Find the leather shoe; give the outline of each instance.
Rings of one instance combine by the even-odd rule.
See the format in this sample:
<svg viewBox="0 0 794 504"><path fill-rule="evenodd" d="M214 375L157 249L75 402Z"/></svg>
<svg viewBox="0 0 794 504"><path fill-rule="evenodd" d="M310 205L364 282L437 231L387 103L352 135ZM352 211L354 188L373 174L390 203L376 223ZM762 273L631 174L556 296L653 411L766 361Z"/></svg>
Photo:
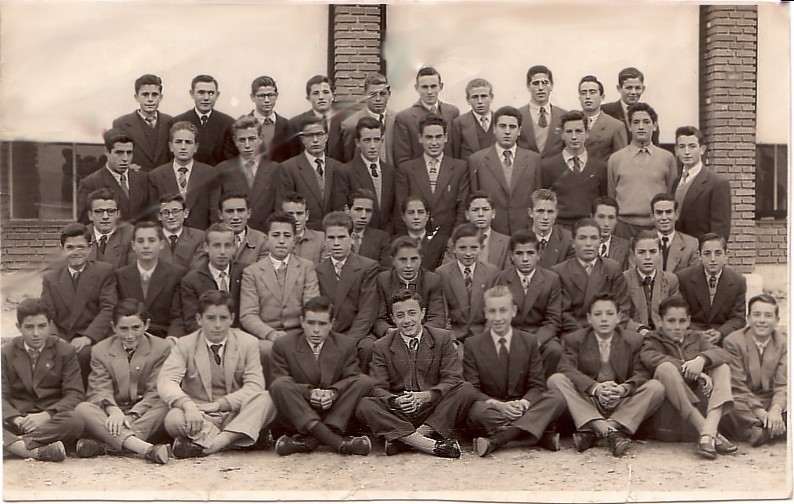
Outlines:
<svg viewBox="0 0 794 504"><path fill-rule="evenodd" d="M587 431L581 431L579 432L575 432L572 434L574 446L578 452L582 452L588 449L594 445L597 438L593 432Z"/></svg>
<svg viewBox="0 0 794 504"><path fill-rule="evenodd" d="M314 448L304 441L287 435L283 435L278 438L275 445L276 453L280 456L286 456L298 453L307 453L312 452Z"/></svg>
<svg viewBox="0 0 794 504"><path fill-rule="evenodd" d="M77 441L76 446L76 453L79 458L90 458L107 454L107 448L104 444L88 438L82 438Z"/></svg>
<svg viewBox="0 0 794 504"><path fill-rule="evenodd" d="M607 436L607 438L609 449L612 455L618 457L622 456L629 448L631 444L631 440L622 432L617 430L610 430Z"/></svg>
<svg viewBox="0 0 794 504"><path fill-rule="evenodd" d="M715 448L718 454L721 455L733 454L738 451L738 447L732 443L721 434L717 433L715 437Z"/></svg>
<svg viewBox="0 0 794 504"><path fill-rule="evenodd" d="M560 451L560 436L558 432L552 431L544 431L542 435L538 441L538 445L550 451Z"/></svg>
<svg viewBox="0 0 794 504"><path fill-rule="evenodd" d="M173 456L180 459L185 458L193 458L206 456L202 447L186 438L179 437L174 440L172 450Z"/></svg>
<svg viewBox="0 0 794 504"><path fill-rule="evenodd" d="M714 436L706 434L702 434L699 438L697 445L696 453L703 458L713 460L717 458L717 452L715 446L715 440Z"/></svg>
<svg viewBox="0 0 794 504"><path fill-rule="evenodd" d="M759 426L753 426L750 430L750 435L749 440L752 447L757 447L762 445L769 441L770 438L765 429Z"/></svg>
<svg viewBox="0 0 794 504"><path fill-rule="evenodd" d="M366 436L354 437L346 438L340 446L337 452L344 455L358 455L367 456L371 451L371 440Z"/></svg>
<svg viewBox="0 0 794 504"><path fill-rule="evenodd" d="M148 448L144 456L145 460L158 464L164 465L168 463L169 457L168 445L162 444L154 445Z"/></svg>
<svg viewBox="0 0 794 504"><path fill-rule="evenodd" d="M433 449L433 455L442 458L460 458L461 452L458 441L451 439L440 441L436 441L435 447Z"/></svg>
<svg viewBox="0 0 794 504"><path fill-rule="evenodd" d="M57 441L40 447L37 450L36 460L52 462L60 462L66 459L66 453L64 445L61 441Z"/></svg>
<svg viewBox="0 0 794 504"><path fill-rule="evenodd" d="M407 445L399 441L395 440L391 441L385 439L385 445L384 447L386 456L392 456L404 452L411 450Z"/></svg>
<svg viewBox="0 0 794 504"><path fill-rule="evenodd" d="M496 448L489 438L483 437L474 438L473 443L474 452L480 457L484 457L495 451Z"/></svg>

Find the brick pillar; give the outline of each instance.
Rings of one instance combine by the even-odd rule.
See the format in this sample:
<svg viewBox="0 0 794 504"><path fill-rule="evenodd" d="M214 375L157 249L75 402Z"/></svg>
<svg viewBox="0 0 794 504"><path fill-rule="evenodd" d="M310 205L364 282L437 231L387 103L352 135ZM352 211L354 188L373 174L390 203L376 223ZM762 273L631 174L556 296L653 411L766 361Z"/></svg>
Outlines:
<svg viewBox="0 0 794 504"><path fill-rule="evenodd" d="M364 92L363 85L366 76L372 73L384 73L384 65L382 55L382 48L385 35L386 5L329 5L329 76L335 82L337 102L342 108L353 104L358 101Z"/></svg>
<svg viewBox="0 0 794 504"><path fill-rule="evenodd" d="M757 10L755 6L734 5L730 6L705 5L700 7L700 126L708 146L706 161L710 168L727 176L731 183L732 193L732 235L730 241L730 263L743 272L751 271L755 263L756 246L755 219L756 105L757 71Z"/></svg>

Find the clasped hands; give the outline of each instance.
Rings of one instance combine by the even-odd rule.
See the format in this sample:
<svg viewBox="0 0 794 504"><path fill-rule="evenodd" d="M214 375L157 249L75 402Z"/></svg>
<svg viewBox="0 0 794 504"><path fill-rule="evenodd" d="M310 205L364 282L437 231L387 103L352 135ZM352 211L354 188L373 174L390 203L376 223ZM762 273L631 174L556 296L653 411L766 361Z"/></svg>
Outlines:
<svg viewBox="0 0 794 504"><path fill-rule="evenodd" d="M401 394L393 397L390 403L393 403L393 408L398 410L405 415L412 415L421 409L427 403L432 402L432 395L431 391L419 392L406 391Z"/></svg>
<svg viewBox="0 0 794 504"><path fill-rule="evenodd" d="M329 409L333 404L336 398L336 394L334 390L330 389L324 389L316 388L312 389L309 401L312 407L316 409L325 410Z"/></svg>
<svg viewBox="0 0 794 504"><path fill-rule="evenodd" d="M602 407L609 409L613 408L621 398L627 395L627 389L624 385L620 385L611 380L596 384L593 390L593 395Z"/></svg>
<svg viewBox="0 0 794 504"><path fill-rule="evenodd" d="M28 434L36 431L40 427L47 423L51 419L51 415L47 411L36 413L32 413L25 416L19 416L14 419L13 422L23 433Z"/></svg>
<svg viewBox="0 0 794 504"><path fill-rule="evenodd" d="M685 379L689 381L697 381L700 387L701 393L706 397L710 397L713 390L713 380L709 375L703 372L705 361L704 357L698 356L683 363L681 367L681 372Z"/></svg>
<svg viewBox="0 0 794 504"><path fill-rule="evenodd" d="M501 401L493 399L486 401L500 411L505 418L510 421L513 421L521 417L529 408L531 404L527 399L521 399L509 401Z"/></svg>

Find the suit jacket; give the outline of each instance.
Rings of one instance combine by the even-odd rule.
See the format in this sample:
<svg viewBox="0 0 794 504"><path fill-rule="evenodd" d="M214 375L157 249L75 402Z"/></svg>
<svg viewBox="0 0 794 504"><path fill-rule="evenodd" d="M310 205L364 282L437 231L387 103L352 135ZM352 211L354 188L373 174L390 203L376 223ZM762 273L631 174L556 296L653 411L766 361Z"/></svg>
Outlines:
<svg viewBox="0 0 794 504"><path fill-rule="evenodd" d="M639 331L642 325L652 328L661 327L661 318L659 314L659 303L668 297L679 295L679 282L675 274L657 270L652 288L651 301L651 313L649 318L646 300L641 278L636 267L623 272L624 277L626 281L630 303L629 319L626 328L631 331Z"/></svg>
<svg viewBox="0 0 794 504"><path fill-rule="evenodd" d="M356 138L356 127L359 120L364 117L370 117L366 108L353 114L341 122L341 131L343 146L343 161L348 162L359 157L358 151L355 144ZM384 128L383 141L381 145L380 158L393 167L394 165L394 136L395 114L393 111L387 109L384 114Z"/></svg>
<svg viewBox="0 0 794 504"><path fill-rule="evenodd" d="M93 224L89 224L87 227L92 237L91 248L88 259L109 264L116 269L135 262L136 258L135 254L131 247L131 243L133 238L134 227L126 223L121 222L109 238L106 245L104 255L99 249L99 245L95 237Z"/></svg>
<svg viewBox="0 0 794 504"><path fill-rule="evenodd" d="M727 240L730 236L731 224L731 196L730 183L726 177L703 166L698 174L691 183L684 198L683 204L679 210L679 215L676 225L676 230L697 238L707 233L716 233ZM678 186L680 179L675 182L674 187Z"/></svg>
<svg viewBox="0 0 794 504"><path fill-rule="evenodd" d="M698 330L716 329L721 333L723 338L729 334L744 327L746 323L746 279L728 266L724 267L716 289L713 304L710 300L707 279L702 266L696 265L680 271L676 274L679 280L681 295L690 307L691 323L691 329Z"/></svg>
<svg viewBox="0 0 794 504"><path fill-rule="evenodd" d="M190 271L180 280L180 292L182 312L182 318L185 332L190 333L199 329L196 319L199 309L198 298L206 291L219 289L210 272L206 263ZM241 281L243 269L249 264L232 261L229 276L229 291L234 302L234 316L233 327L240 327L239 314Z"/></svg>
<svg viewBox="0 0 794 504"><path fill-rule="evenodd" d="M220 193L218 173L215 168L198 162L194 162L190 174L185 195L186 205L190 212L184 222L185 226L202 230L206 230L211 223L219 221L218 213ZM158 167L149 174L150 192L152 201L158 201L163 195L179 193L180 191L172 162Z"/></svg>
<svg viewBox="0 0 794 504"><path fill-rule="evenodd" d="M244 194L248 196L248 203L251 214L248 221L249 226L263 233L268 218L276 209L277 190L279 186L281 174L281 166L277 163L271 161L264 157L260 159L253 181L253 186L249 186L240 156L219 163L215 168L221 179L221 201L224 195L231 193Z"/></svg>
<svg viewBox="0 0 794 504"><path fill-rule="evenodd" d="M271 340L274 332L281 331L296 333L300 331L300 319L304 302L320 294L317 277L314 268L314 264L291 253L288 262L285 282L283 288L279 285L274 268L269 256L249 266L243 271L240 298L240 318L242 327L258 338L264 340Z"/></svg>
<svg viewBox="0 0 794 504"><path fill-rule="evenodd" d="M481 147L479 139L478 127L482 132L482 128L472 111L470 111L457 117L452 123L450 130L449 140L452 150L452 156L458 159L467 160L471 154L491 146L495 144L495 137L493 134L493 114L489 112L491 119L488 132L484 132L488 139L488 145Z"/></svg>
<svg viewBox="0 0 794 504"><path fill-rule="evenodd" d="M427 271L433 272L438 266L442 264L442 261L449 235L441 233L438 228L427 231L420 242L420 246L422 257L421 268ZM409 236L406 232L400 232L394 237ZM388 265L391 266L391 261Z"/></svg>
<svg viewBox="0 0 794 504"><path fill-rule="evenodd" d="M628 119L625 114L620 100L603 104L602 105L602 111L623 123L627 137L627 142L631 143L632 137L629 127ZM659 145L659 132L660 128L657 128L652 135L652 143L655 145Z"/></svg>
<svg viewBox="0 0 794 504"><path fill-rule="evenodd" d="M168 148L169 134L170 127L173 123L173 117L158 111L156 127L153 133L154 139L154 144L149 143L145 130L146 124L136 111L116 118L112 123L112 127L122 130L133 139L133 163L139 165L143 171L150 172L156 167L169 162L174 157Z"/></svg>
<svg viewBox="0 0 794 504"><path fill-rule="evenodd" d="M227 159L225 151L225 146L227 137L230 133L231 126L234 122L234 118L215 109L209 115L206 126L202 126L200 117L194 108L172 118L174 123L181 121L187 121L195 125L199 132L196 140L198 144L198 149L194 156L195 160L201 163L213 166Z"/></svg>
<svg viewBox="0 0 794 504"><path fill-rule="evenodd" d="M424 324L440 328L447 328L446 304L444 298L442 280L438 274L421 269L414 281L416 287L415 291L421 295L421 306L425 311ZM376 278L378 290L379 305L378 318L374 326L373 331L378 338L383 337L389 329L395 328L390 316L390 310L388 304L392 293L404 287L404 283L399 278L395 270L391 269L378 274Z"/></svg>
<svg viewBox="0 0 794 504"><path fill-rule="evenodd" d="M670 241L666 272L677 273L682 270L689 267L700 264L699 257L699 250L698 239L680 232L675 232L674 238ZM634 266L634 261L630 254L629 259L630 266Z"/></svg>
<svg viewBox="0 0 794 504"><path fill-rule="evenodd" d="M266 239L267 239L265 234L248 226L245 241L240 246L235 254L234 262L249 264L253 264L268 255L268 251Z"/></svg>
<svg viewBox="0 0 794 504"><path fill-rule="evenodd" d="M53 415L74 410L77 405L84 400L84 389L76 354L74 348L68 343L55 336L47 336L34 372L30 358L25 348L22 335L4 343L2 347L2 414L4 422L11 421L14 417L47 410Z"/></svg>
<svg viewBox="0 0 794 504"><path fill-rule="evenodd" d="M79 336L88 336L94 342L104 339L109 335L113 309L117 303L116 281L113 266L100 262L88 261L84 267L75 291L67 265L46 272L42 280L42 298L52 311L53 321L58 334L68 342Z"/></svg>
<svg viewBox="0 0 794 504"><path fill-rule="evenodd" d="M371 259L379 263L381 270L388 269L391 265L390 253L391 237L384 231L378 229L372 228L368 226L365 231L363 238L359 247L358 254Z"/></svg>
<svg viewBox="0 0 794 504"><path fill-rule="evenodd" d="M289 335L274 341L271 357L271 372L274 380L284 380L300 385L305 399L309 401L313 388L336 389L338 397L352 381L360 376L360 372L355 341L342 334L331 332L324 342L318 359L316 359L303 333Z"/></svg>
<svg viewBox="0 0 794 504"><path fill-rule="evenodd" d="M759 354L749 327L730 333L723 341L723 347L729 353L730 359L732 393L735 401L744 403L750 411L761 408L767 410L773 405L778 405L786 412L787 406L787 384L788 380L787 337L775 329L764 351L763 358L759 358Z"/></svg>
<svg viewBox="0 0 794 504"><path fill-rule="evenodd" d="M585 145L588 155L601 160L605 165L608 158L611 154L627 146L628 142L626 127L621 121L606 113L601 113L588 131L588 135Z"/></svg>
<svg viewBox="0 0 794 504"><path fill-rule="evenodd" d="M110 189L117 197L119 210L123 219L128 221L135 222L152 218L154 213L150 207L148 173L143 171L127 170L129 195L125 194L121 187L107 167L103 166L79 181L77 198L78 220L85 224L89 224L87 213L88 195L97 190L103 188Z"/></svg>
<svg viewBox="0 0 794 504"><path fill-rule="evenodd" d="M525 149L517 148L515 156L510 184L506 180L503 167L494 146L470 155L468 162L472 191L481 190L489 193L496 211L496 215L492 223L492 228L500 233L509 236L517 231L527 229L529 224L528 208L530 204L530 196L537 189L541 188L541 175L540 156L536 153Z"/></svg>
<svg viewBox="0 0 794 504"><path fill-rule="evenodd" d="M573 239L570 231L557 225L554 225L546 247L540 255L539 266L545 269L550 269L554 266L568 259L573 258L575 254L573 244Z"/></svg>
<svg viewBox="0 0 794 504"><path fill-rule="evenodd" d="M91 352L91 370L88 380L87 400L103 409L109 405L116 405L126 414L134 413L141 416L154 406L162 402L157 392L157 378L161 368L171 350L171 346L167 341L145 333L140 339L131 360L128 359L120 338L115 335L95 345Z"/></svg>
<svg viewBox="0 0 794 504"><path fill-rule="evenodd" d="M517 141L519 147L533 151L540 154L543 159L560 153L564 146L561 134L561 118L567 111L551 104L545 106L551 108L550 116L548 119L548 135L542 152L539 150L534 132L534 125L529 106L529 103L519 109L522 114L523 118L520 134Z"/></svg>
<svg viewBox="0 0 794 504"><path fill-rule="evenodd" d="M512 322L514 328L534 335L541 346L545 344L550 340L556 339L560 331L562 320L562 299L560 279L556 273L542 268L536 268L525 295L518 273L513 266L499 274L496 284L508 286L513 296L514 301L517 307L517 313Z"/></svg>
<svg viewBox="0 0 794 504"><path fill-rule="evenodd" d="M568 334L563 337L563 353L557 369L569 378L579 392L583 394L589 391L597 382L601 364L598 337L592 327L587 327ZM610 344L609 361L615 374L615 383L627 386L629 395L652 377L643 365L640 358L640 353L643 343L643 337L633 331L616 327Z"/></svg>
<svg viewBox="0 0 794 504"><path fill-rule="evenodd" d="M182 232L177 241L173 251L170 245L169 233L164 229L166 240L166 245L160 253L158 258L162 261L176 265L188 270L192 268L203 253L203 244L205 240L205 232L203 231L187 227L183 227Z"/></svg>
<svg viewBox="0 0 794 504"><path fill-rule="evenodd" d="M274 134L270 144L266 146L266 156L273 162L280 163L298 154L299 152L298 147L300 144L297 134L289 120L275 112ZM229 127L224 150L226 159L232 159L239 156L239 151L234 143L233 134L233 130ZM245 115L253 117L254 113L252 111Z"/></svg>
<svg viewBox="0 0 794 504"><path fill-rule="evenodd" d="M397 171L395 179L396 207L402 209L402 203L410 196L421 196L429 205L430 219L429 226L434 229L438 229L440 234L450 236L455 225L465 222L464 214L466 202L470 188L470 182L466 162L444 155L440 165L435 191L431 190L430 180L423 155L413 160L403 162Z"/></svg>
<svg viewBox="0 0 794 504"><path fill-rule="evenodd" d="M453 261L438 267L436 272L441 278L450 321L450 328L455 339L462 341L475 334L479 334L484 330L486 322L484 311L484 301L483 296L485 291L496 284L496 279L499 272L495 266L477 260L472 277L471 295L467 293L464 277L457 262Z"/></svg>
<svg viewBox="0 0 794 504"><path fill-rule="evenodd" d="M402 163L423 156L423 148L419 141L419 124L420 120L431 113L418 100L414 105L397 113L395 118L394 145L394 165L399 169ZM448 128L459 114L459 109L454 105L438 102L438 112L447 122ZM447 142L443 154L451 156L452 152L451 144Z"/></svg>
<svg viewBox="0 0 794 504"><path fill-rule="evenodd" d="M336 160L326 156L324 166L324 187L321 193L314 166L310 164L304 152L282 163L281 181L276 208L281 208L281 202L287 192L294 191L304 196L309 214L308 227L315 230L322 230L322 219L324 215L333 211L343 210L348 203L348 198L350 190L350 176L347 168Z"/></svg>
<svg viewBox="0 0 794 504"><path fill-rule="evenodd" d="M302 237L296 240L294 248L294 254L300 257L311 261L314 265L318 264L329 255L325 247L325 237L324 232L306 228ZM266 242L265 244L265 250L268 250Z"/></svg>
<svg viewBox="0 0 794 504"><path fill-rule="evenodd" d="M344 162L343 151L343 144L341 128L342 118L339 111L329 110L330 118L326 152L327 156L339 162ZM292 129L296 134L294 138L292 151L298 153L303 153L304 147L299 136L303 122L308 119L316 117L313 110L308 110L290 119L290 124Z"/></svg>
<svg viewBox="0 0 794 504"><path fill-rule="evenodd" d="M423 325L421 338L416 353L416 380L420 391L438 391L442 396L463 382L462 366L449 332L443 329ZM409 369L409 351L397 330L391 334L375 342L369 376L374 380L373 396L387 398L395 394L399 394L409 389L412 380Z"/></svg>
<svg viewBox="0 0 794 504"><path fill-rule="evenodd" d="M509 243L510 237L500 233L491 229L488 233L488 243L487 258L481 251L479 260L495 266L499 270L503 270L508 263L509 249ZM443 260L444 264L455 261L454 252L454 245L451 238L447 242L446 248Z"/></svg>
<svg viewBox="0 0 794 504"><path fill-rule="evenodd" d="M384 163L381 157L381 200L374 202L373 214L368 226L390 232L394 227L394 219L399 212L395 196L395 185L396 173L392 164ZM350 195L359 189L366 189L377 195L369 170L360 155L356 154L355 158L346 165L350 181Z"/></svg>
<svg viewBox="0 0 794 504"><path fill-rule="evenodd" d="M561 152L555 155L543 158L541 165L541 186L551 190L558 196L558 218L567 220L569 222L590 216L592 203L597 197L607 195L607 169L606 162L589 154L580 174L575 174L568 166Z"/></svg>
<svg viewBox="0 0 794 504"><path fill-rule="evenodd" d="M316 273L319 284L320 294L333 300L333 331L344 334L356 341L361 340L370 333L378 314L378 306L373 302L377 296L376 276L379 270L377 263L370 259L351 253L346 260L339 278L337 279L332 259L328 258L319 263L316 267Z"/></svg>
<svg viewBox="0 0 794 504"><path fill-rule="evenodd" d="M526 399L534 404L546 390L543 364L537 339L534 335L513 329L508 356L507 382L500 373L500 365L496 348L490 329L473 336L465 342L463 366L464 377L479 393L478 400L487 400L491 398L503 401Z"/></svg>
<svg viewBox="0 0 794 504"><path fill-rule="evenodd" d="M146 295L144 296L137 262L115 271L118 294L118 299L133 298L144 303L146 310L151 317L149 330L153 334L161 337L174 334L185 334L181 328L182 322L181 296L179 289L180 282L186 272L182 267L164 262L159 260L150 279Z"/></svg>
<svg viewBox="0 0 794 504"><path fill-rule="evenodd" d="M707 362L704 367L705 372L728 362L730 357L727 351L711 343L703 332L689 329L684 336L680 345L658 332L653 331L645 335L640 355L643 364L652 376L656 369L661 363L668 362L672 363L677 369L681 369L683 363L698 356L704 356Z"/></svg>
<svg viewBox="0 0 794 504"><path fill-rule="evenodd" d="M228 404L229 411L237 412L254 397L264 390L264 381L257 340L251 335L236 329L230 329L223 351L224 353L222 363L227 394L220 398L212 396L211 371L209 357L209 350L206 346L206 339L200 330L179 338L163 365L157 381L157 390L160 397L172 408L181 408L185 402L192 401L198 404L216 401Z"/></svg>
<svg viewBox="0 0 794 504"><path fill-rule="evenodd" d="M629 268L630 246L629 240L618 236L612 235L610 241L609 249L606 257L615 261L620 265L624 271Z"/></svg>
<svg viewBox="0 0 794 504"><path fill-rule="evenodd" d="M584 268L576 258L569 259L553 267L552 270L559 275L562 288L562 303L563 307L562 324L562 333L567 333L587 326L586 314L590 303L594 296L603 292L607 292L613 295L618 302L618 307L621 326L625 326L629 317L630 305L626 282L622 270L618 264L610 259L598 257L589 277Z"/></svg>

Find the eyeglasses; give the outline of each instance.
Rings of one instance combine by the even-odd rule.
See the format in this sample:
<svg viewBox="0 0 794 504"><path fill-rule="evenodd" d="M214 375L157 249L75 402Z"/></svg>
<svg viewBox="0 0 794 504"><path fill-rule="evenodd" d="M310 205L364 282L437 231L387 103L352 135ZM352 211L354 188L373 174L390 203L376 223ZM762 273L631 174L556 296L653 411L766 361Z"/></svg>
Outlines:
<svg viewBox="0 0 794 504"><path fill-rule="evenodd" d="M159 215L162 217L178 216L183 213L184 209L178 209L172 210L164 209L159 212Z"/></svg>
<svg viewBox="0 0 794 504"><path fill-rule="evenodd" d="M93 208L92 213L97 216L103 216L101 215L106 214L109 216L115 216L120 211L116 208L111 208L113 209L94 209Z"/></svg>

